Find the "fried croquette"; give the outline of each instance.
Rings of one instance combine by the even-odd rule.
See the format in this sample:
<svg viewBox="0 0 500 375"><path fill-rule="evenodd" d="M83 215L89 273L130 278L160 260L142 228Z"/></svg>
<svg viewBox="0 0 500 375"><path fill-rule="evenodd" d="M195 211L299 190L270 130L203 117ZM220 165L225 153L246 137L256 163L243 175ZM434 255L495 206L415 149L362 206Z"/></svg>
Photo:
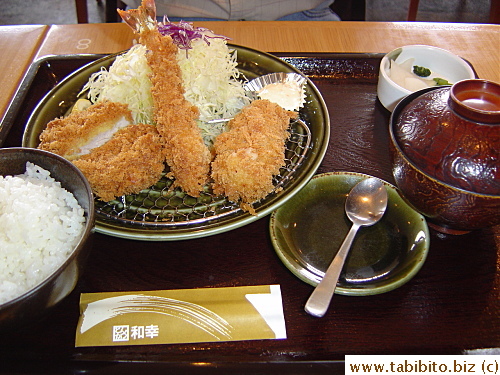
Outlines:
<svg viewBox="0 0 500 375"><path fill-rule="evenodd" d="M153 117L158 130L165 144L165 153L166 161L170 168L169 177L175 177L174 184L190 195L197 197L203 189L208 180L210 170L211 154L208 148L204 143L201 133L196 121L199 115L199 110L184 97L184 89L182 81L182 74L177 59L178 48L174 43L171 37L161 35L154 20L155 10L154 1L144 0L139 8L126 11L118 11L123 20L129 24L139 36L139 42L148 48L147 60L152 72L151 76L153 105Z"/></svg>
<svg viewBox="0 0 500 375"><path fill-rule="evenodd" d="M90 152L92 148L98 147L109 141L115 132L127 126L133 122L131 113L126 104L103 101L103 102L93 105L82 111L73 111L70 115L65 118L58 118L49 122L47 126L40 136L40 149L52 152L64 157L69 160L74 160L81 156Z"/></svg>
<svg viewBox="0 0 500 375"><path fill-rule="evenodd" d="M158 133L153 125L139 124L134 124L120 130L105 144L92 150L89 154L84 155L73 162L88 179L95 194L103 201L109 201L119 196L136 193L155 184L160 179L165 166L164 161L163 147Z"/></svg>
<svg viewBox="0 0 500 375"><path fill-rule="evenodd" d="M241 203L242 208L253 212L251 204L265 197L274 189L273 178L284 164L285 143L289 136L288 128L290 123L290 119L298 115L294 112L286 111L282 107L267 100L255 100L231 120L228 125L229 130L216 138L214 146L216 156L212 163L213 193L227 196L229 200Z"/></svg>

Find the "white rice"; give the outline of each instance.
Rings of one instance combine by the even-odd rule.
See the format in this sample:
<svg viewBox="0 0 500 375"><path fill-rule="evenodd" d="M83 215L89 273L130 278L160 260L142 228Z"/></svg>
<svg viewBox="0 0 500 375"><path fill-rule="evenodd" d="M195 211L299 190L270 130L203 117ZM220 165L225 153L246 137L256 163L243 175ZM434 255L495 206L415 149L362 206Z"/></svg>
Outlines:
<svg viewBox="0 0 500 375"><path fill-rule="evenodd" d="M36 286L56 270L68 257L82 236L85 221L84 212L73 195L61 186L60 182L56 181L50 176L50 172L28 161L25 174L14 176L0 176L0 305L21 295Z"/></svg>

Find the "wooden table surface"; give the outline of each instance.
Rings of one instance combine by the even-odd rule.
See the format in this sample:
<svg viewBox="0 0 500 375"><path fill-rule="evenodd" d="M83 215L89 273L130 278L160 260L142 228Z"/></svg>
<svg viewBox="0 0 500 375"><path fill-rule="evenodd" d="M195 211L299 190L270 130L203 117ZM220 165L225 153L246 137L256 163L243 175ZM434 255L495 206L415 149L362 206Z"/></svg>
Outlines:
<svg viewBox="0 0 500 375"><path fill-rule="evenodd" d="M232 43L249 47L268 52L365 52L383 53L404 45L415 44L423 44L432 45L446 49L468 60L475 66L479 77L496 81L500 81L500 25L475 24L384 22L312 22L232 21L230 22L198 22L195 26L207 27L216 33L230 37ZM90 53L112 53L128 48L134 38L130 28L123 24L81 24L73 25L51 26L46 39L37 53L37 57L52 54Z"/></svg>
<svg viewBox="0 0 500 375"><path fill-rule="evenodd" d="M411 281L395 291L376 296L359 297L337 296L327 316L319 319L308 316L302 308L312 288L292 275L275 255L268 233L268 217L246 226L220 235L193 240L169 242L145 242L115 238L98 234L87 272L73 293L57 307L45 323L30 330L0 337L0 372L36 372L38 362L50 370L125 374L151 370L160 373L166 369L181 373L192 373L203 364L210 373L225 369L234 373L329 373L332 369L343 370L341 362L345 354L451 354L470 349L500 347L500 310L498 304L500 289L500 237L498 228L481 230L462 236L444 235L431 230L431 248L425 266ZM78 299L81 292L123 291L248 285L281 283L289 339L245 342L97 348L74 348L74 337L78 313ZM447 49L467 59L475 68L479 77L500 81L500 26L489 25L417 23L324 22L204 22L198 24L232 38L230 42L270 52L301 53L379 53L407 44L429 44ZM373 72L366 82L352 86L355 80L316 82L328 105L333 129L327 154L318 172L346 170L371 174L392 182L387 129L388 113L377 101L375 92L377 69L372 60ZM50 55L112 53L129 48L134 37L129 28L121 23L28 27L0 27L0 46L20 56L20 63L13 66L7 53L0 55L0 69L11 69L9 78L1 87L3 100L12 95L31 60ZM4 146L18 145L19 138L12 134ZM26 45L20 53L16 44ZM351 100L363 95L363 102Z"/></svg>
<svg viewBox="0 0 500 375"><path fill-rule="evenodd" d="M1 120L24 74L32 62L45 35L49 28L48 26L5 26L0 28L0 50L2 54L0 58L0 86L1 90L0 101L0 120Z"/></svg>

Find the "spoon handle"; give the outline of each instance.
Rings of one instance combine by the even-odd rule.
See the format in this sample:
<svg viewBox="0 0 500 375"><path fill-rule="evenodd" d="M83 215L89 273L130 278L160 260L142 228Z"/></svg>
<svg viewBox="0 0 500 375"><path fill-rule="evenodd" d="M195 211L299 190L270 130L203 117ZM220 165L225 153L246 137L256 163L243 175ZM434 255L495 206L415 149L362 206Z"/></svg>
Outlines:
<svg viewBox="0 0 500 375"><path fill-rule="evenodd" d="M311 315L317 317L322 317L326 313L335 290L337 282L356 233L360 226L353 223L338 252L329 266L322 279L310 296L305 306L305 311Z"/></svg>

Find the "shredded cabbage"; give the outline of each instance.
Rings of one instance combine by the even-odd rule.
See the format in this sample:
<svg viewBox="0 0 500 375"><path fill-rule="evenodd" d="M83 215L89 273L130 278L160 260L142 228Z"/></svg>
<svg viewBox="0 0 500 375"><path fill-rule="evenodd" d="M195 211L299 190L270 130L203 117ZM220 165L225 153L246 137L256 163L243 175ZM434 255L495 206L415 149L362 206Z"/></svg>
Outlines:
<svg viewBox="0 0 500 375"><path fill-rule="evenodd" d="M210 120L233 117L246 105L250 103L250 98L246 96L243 84L240 80L240 73L237 68L236 51L231 51L227 45L225 38L217 38L210 39L210 44L203 36L191 40L189 54L184 49L180 49L177 56L182 75L183 84L185 91L185 98L199 109L200 115L198 123L205 143L209 146L213 143L215 137L225 130L225 122L206 123ZM154 124L153 115L153 102L151 94L150 68L147 62L145 46L137 44L126 53L117 57L115 61L108 70L104 69L92 75L82 91L88 90L88 98L93 103L106 100L127 104L132 113L135 123L141 123Z"/></svg>
<svg viewBox="0 0 500 375"><path fill-rule="evenodd" d="M234 117L245 105L249 104L250 99L246 94L242 83L239 79L241 74L237 68L236 51L231 51L224 39L211 39L209 46L204 39L196 39L191 41L191 48L188 55L183 50L179 50L178 59L185 90L185 98L200 110L200 127L205 140L208 144L212 143L214 137L224 130L223 123L205 124L206 121L217 119Z"/></svg>
<svg viewBox="0 0 500 375"><path fill-rule="evenodd" d="M153 124L153 102L151 94L151 83L150 79L151 71L146 58L146 47L137 43L129 51L122 55L117 56L115 60L107 71L104 67L98 72L92 74L89 80L82 90L82 92L88 89L88 98L93 103L105 100L127 104L132 113L133 118L135 123L140 123Z"/></svg>

